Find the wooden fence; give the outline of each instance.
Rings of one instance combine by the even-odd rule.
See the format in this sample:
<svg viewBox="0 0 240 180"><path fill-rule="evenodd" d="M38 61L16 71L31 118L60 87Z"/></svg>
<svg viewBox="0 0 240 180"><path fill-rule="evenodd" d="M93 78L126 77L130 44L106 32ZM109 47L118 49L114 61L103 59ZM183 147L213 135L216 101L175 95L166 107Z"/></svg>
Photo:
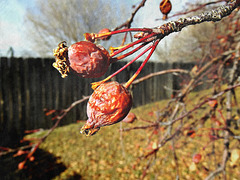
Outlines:
<svg viewBox="0 0 240 180"><path fill-rule="evenodd" d="M50 128L54 122L51 118L44 115L44 109L60 109L67 108L72 102L92 93L91 83L102 79L122 67L126 62L119 62L112 64L105 76L101 78L91 79L87 79L81 78L74 74L71 74L63 80L57 70L52 67L53 59L27 58L29 59L17 58L1 58L0 60L0 145L13 140L22 137L24 130L40 128ZM174 75L170 74L154 77L143 82L133 86L131 89L134 101L134 107L170 97L172 92L163 88L165 86L171 89L177 88L178 83ZM190 69L194 64L173 64L153 62L148 62L138 77L144 76L150 73L173 68L179 68ZM85 102L72 109L65 118L61 121L61 125L68 124L79 120L86 119L86 102ZM140 66L141 62L136 62L129 67L114 78L119 82L126 82L137 69Z"/></svg>

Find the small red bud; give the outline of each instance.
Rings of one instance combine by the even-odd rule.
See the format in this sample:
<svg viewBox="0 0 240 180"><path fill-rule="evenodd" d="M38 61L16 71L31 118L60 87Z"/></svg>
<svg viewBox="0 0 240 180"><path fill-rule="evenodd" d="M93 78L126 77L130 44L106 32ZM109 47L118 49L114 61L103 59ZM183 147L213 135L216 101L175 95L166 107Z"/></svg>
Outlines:
<svg viewBox="0 0 240 180"><path fill-rule="evenodd" d="M138 32L140 33L136 33L134 36L134 38L138 39L143 38L146 33L142 32Z"/></svg>
<svg viewBox="0 0 240 180"><path fill-rule="evenodd" d="M202 157L202 155L200 154L195 154L192 159L193 162L197 164L198 163L199 163Z"/></svg>
<svg viewBox="0 0 240 180"><path fill-rule="evenodd" d="M129 112L132 106L132 99L131 95L126 88L117 82L113 81L111 82L104 83L98 86L90 97L87 106L87 113L88 119L85 125L81 128L81 133L86 133L87 136L95 134L102 126L108 126L117 123L123 119Z"/></svg>
<svg viewBox="0 0 240 180"><path fill-rule="evenodd" d="M98 32L99 36L101 34L107 33L112 31L106 28L103 29ZM111 35L107 36L105 36L98 39L105 40L109 40L111 37Z"/></svg>
<svg viewBox="0 0 240 180"><path fill-rule="evenodd" d="M30 161L34 161L35 159L34 155L33 157L32 155L29 159Z"/></svg>
<svg viewBox="0 0 240 180"><path fill-rule="evenodd" d="M217 100L212 100L208 101L209 106L215 109L216 107L217 109L218 104Z"/></svg>
<svg viewBox="0 0 240 180"><path fill-rule="evenodd" d="M25 165L25 161L23 161L18 164L18 169L21 170L23 169Z"/></svg>

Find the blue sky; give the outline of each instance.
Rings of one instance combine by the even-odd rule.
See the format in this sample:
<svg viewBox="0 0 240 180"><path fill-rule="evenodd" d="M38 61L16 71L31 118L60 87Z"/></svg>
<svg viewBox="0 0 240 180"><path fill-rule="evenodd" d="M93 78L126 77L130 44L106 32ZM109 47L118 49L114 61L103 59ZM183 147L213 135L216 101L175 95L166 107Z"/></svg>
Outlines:
<svg viewBox="0 0 240 180"><path fill-rule="evenodd" d="M34 0L1 0L0 3L0 34L1 38L0 43L0 56L5 56L8 49L12 46L15 51L16 56L17 55L21 55L22 51L26 51L30 50L30 42L26 41L25 39L26 39L24 31L25 31L24 24L24 15L27 9L29 8L33 8L35 3L34 4Z"/></svg>
<svg viewBox="0 0 240 180"><path fill-rule="evenodd" d="M24 24L24 17L25 13L28 9L37 8L35 5L37 0L0 0L0 7L1 8L0 15L0 37L1 35L0 44L0 56L6 56L8 50L11 46L13 48L16 56L25 56L23 55L29 56L29 53L25 52L31 52L31 41L27 40L24 32L26 31ZM156 23L155 19L161 17L161 13L160 13L158 8L160 0L147 0L145 7L140 10L135 19L136 20L133 26L138 27L153 27L161 24L165 22L157 21ZM172 13L176 12L182 9L183 4L189 0L178 0L176 1L171 1L174 3ZM137 5L142 0L126 0L126 2Z"/></svg>

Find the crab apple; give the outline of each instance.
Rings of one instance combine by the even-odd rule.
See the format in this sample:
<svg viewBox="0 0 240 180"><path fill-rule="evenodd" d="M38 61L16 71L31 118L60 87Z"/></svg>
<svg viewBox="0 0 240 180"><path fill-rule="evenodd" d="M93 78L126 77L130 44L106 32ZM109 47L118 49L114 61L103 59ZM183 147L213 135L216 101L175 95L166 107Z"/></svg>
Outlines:
<svg viewBox="0 0 240 180"><path fill-rule="evenodd" d="M136 115L134 114L135 113L129 112L127 116L122 120L122 122L129 123L133 123L136 119Z"/></svg>
<svg viewBox="0 0 240 180"><path fill-rule="evenodd" d="M167 19L167 16L169 12L170 12L172 8L172 4L171 4L170 0L162 0L159 6L160 10L164 16L163 15L163 20Z"/></svg>
<svg viewBox="0 0 240 180"><path fill-rule="evenodd" d="M81 41L71 45L69 48L66 46L66 42L63 42L59 44L57 49L54 50L54 54L56 62L52 64L61 74L63 78L67 76L70 70L71 70L75 72L80 76L86 78L95 78L100 77L105 74L109 66L110 62L110 57L108 51L101 46L88 41Z"/></svg>
<svg viewBox="0 0 240 180"><path fill-rule="evenodd" d="M97 33L100 34L98 35L108 33L112 31L107 28L105 28L101 30ZM111 37L111 35L107 36L105 36L98 39L105 40L109 40Z"/></svg>
<svg viewBox="0 0 240 180"><path fill-rule="evenodd" d="M132 96L124 86L115 81L111 81L113 82L107 82L100 85L95 89L93 93L90 97L87 106L87 113L88 119L86 123L81 129L80 133L85 133L87 136L95 134L102 126L108 126L117 123L122 120L124 119L124 118L129 112L132 106Z"/></svg>

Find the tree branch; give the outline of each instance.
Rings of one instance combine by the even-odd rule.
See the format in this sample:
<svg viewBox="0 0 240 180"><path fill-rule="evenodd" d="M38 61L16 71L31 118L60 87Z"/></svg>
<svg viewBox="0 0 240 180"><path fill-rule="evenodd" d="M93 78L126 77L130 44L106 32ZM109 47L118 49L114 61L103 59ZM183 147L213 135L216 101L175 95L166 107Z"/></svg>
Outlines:
<svg viewBox="0 0 240 180"><path fill-rule="evenodd" d="M210 5L215 4L222 2L227 2L224 0L216 0L218 1L210 2L203 4L197 5L199 6L195 8L188 11L177 13L173 15L168 17L169 18L175 17L176 16L185 15L189 13L194 12L203 8ZM158 18L157 20L159 20Z"/></svg>
<svg viewBox="0 0 240 180"><path fill-rule="evenodd" d="M133 82L132 84L134 85L142 82L155 76L166 74L171 73L184 73L188 74L189 72L189 71L181 69L168 69L170 70L165 70L153 73L151 73L145 76L134 81Z"/></svg>
<svg viewBox="0 0 240 180"><path fill-rule="evenodd" d="M203 13L196 16L189 17L185 18L180 18L179 20L175 21L171 21L167 23L153 29L153 33L154 33L158 34L158 38L162 39L163 38L173 32L177 32L181 31L184 27L186 27L190 25L200 24L200 23L212 21L214 22L219 21L225 17L231 14L233 10L237 8L240 5L238 1L236 0L231 1L233 2L228 2L227 5L224 5L219 7L214 10L211 10Z"/></svg>
<svg viewBox="0 0 240 180"><path fill-rule="evenodd" d="M135 16L139 9L145 5L146 0L142 0L142 1L138 6L132 13L130 18L125 22L114 29L114 31L120 29L124 27L129 28L131 27L131 23L132 23Z"/></svg>

